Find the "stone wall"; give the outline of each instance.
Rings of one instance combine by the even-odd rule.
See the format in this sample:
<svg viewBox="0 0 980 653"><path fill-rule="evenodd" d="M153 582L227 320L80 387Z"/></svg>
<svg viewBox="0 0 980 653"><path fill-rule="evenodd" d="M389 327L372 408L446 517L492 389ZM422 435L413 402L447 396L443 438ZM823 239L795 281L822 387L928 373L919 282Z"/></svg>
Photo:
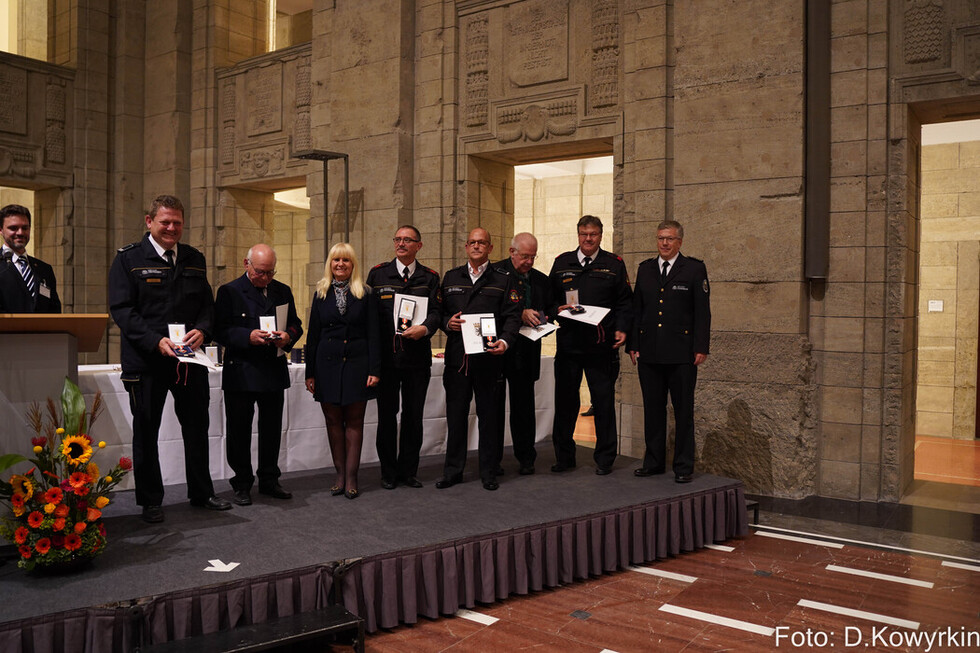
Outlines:
<svg viewBox="0 0 980 653"><path fill-rule="evenodd" d="M915 434L972 440L976 433L978 301L980 294L980 279L978 274L980 221L980 141L923 146L922 152L921 245L920 254L918 359Z"/></svg>

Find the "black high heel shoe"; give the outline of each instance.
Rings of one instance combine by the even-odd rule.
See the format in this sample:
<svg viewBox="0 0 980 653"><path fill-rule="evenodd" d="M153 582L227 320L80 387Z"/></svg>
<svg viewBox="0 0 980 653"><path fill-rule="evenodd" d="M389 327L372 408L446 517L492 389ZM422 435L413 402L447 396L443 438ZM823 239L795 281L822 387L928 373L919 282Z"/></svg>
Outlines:
<svg viewBox="0 0 980 653"><path fill-rule="evenodd" d="M343 486L339 486L335 485L330 488L331 496L337 496L341 495L345 493Z"/></svg>
<svg viewBox="0 0 980 653"><path fill-rule="evenodd" d="M355 499L360 496L360 495L357 489L351 489L353 490L348 490L345 492L345 496L349 499L351 500Z"/></svg>

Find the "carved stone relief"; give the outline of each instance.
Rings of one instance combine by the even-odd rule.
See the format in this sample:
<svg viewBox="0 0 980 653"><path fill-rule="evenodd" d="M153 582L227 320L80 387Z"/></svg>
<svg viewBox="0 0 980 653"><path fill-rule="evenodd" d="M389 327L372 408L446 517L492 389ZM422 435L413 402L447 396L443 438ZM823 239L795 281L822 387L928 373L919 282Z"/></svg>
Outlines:
<svg viewBox="0 0 980 653"><path fill-rule="evenodd" d="M980 26L976 26L957 30L955 36L957 43L957 50L955 59L957 59L960 72L965 78L969 85L980 85Z"/></svg>
<svg viewBox="0 0 980 653"><path fill-rule="evenodd" d="M30 179L35 177L37 173L37 167L35 161L35 154L28 150L17 148L11 148L0 146L0 176L11 175Z"/></svg>
<svg viewBox="0 0 980 653"><path fill-rule="evenodd" d="M240 175L242 179L254 179L281 173L285 157L285 145L241 151L239 159Z"/></svg>
<svg viewBox="0 0 980 653"><path fill-rule="evenodd" d="M245 75L245 85L246 95L249 100L246 106L246 132L248 136L254 136L282 130L282 62L276 61L268 65L248 70Z"/></svg>
<svg viewBox="0 0 980 653"><path fill-rule="evenodd" d="M904 16L905 22L904 55L906 64L923 63L940 60L945 50L944 44L945 40L944 36L946 17L942 0L911 0L907 5Z"/></svg>
<svg viewBox="0 0 980 653"><path fill-rule="evenodd" d="M487 124L488 108L489 76L489 53L488 20L484 15L471 20L467 25L465 32L465 63L466 67L465 90L465 124L469 127L481 126Z"/></svg>
<svg viewBox="0 0 980 653"><path fill-rule="evenodd" d="M619 102L619 91L618 84L620 61L618 4L613 0L601 0L593 6L592 19L592 83L590 87L591 108L596 109L617 106Z"/></svg>
<svg viewBox="0 0 980 653"><path fill-rule="evenodd" d="M220 151L220 161L222 165L232 165L234 161L236 114L236 82L232 79L225 81L222 90L222 102L221 106L222 124L221 138L219 147Z"/></svg>
<svg viewBox="0 0 980 653"><path fill-rule="evenodd" d="M295 80L295 96L296 116L293 129L293 149L299 151L312 149L312 141L310 111L310 107L312 95L310 57L304 57L298 62Z"/></svg>
<svg viewBox="0 0 980 653"><path fill-rule="evenodd" d="M0 131L22 135L27 135L28 98L27 85L28 71L10 66L0 65Z"/></svg>
<svg viewBox="0 0 980 653"><path fill-rule="evenodd" d="M66 110L64 80L49 78L45 95L45 160L49 163L62 164L66 162L66 134L65 130Z"/></svg>
<svg viewBox="0 0 980 653"><path fill-rule="evenodd" d="M568 136L574 133L577 127L577 101L573 99L564 99L548 103L543 106L533 104L523 107L509 107L500 109L497 116L497 140L502 144L508 144L521 140L535 142L554 136Z"/></svg>
<svg viewBox="0 0 980 653"><path fill-rule="evenodd" d="M506 16L506 43L505 50L508 79L516 86L523 87L554 81L561 81L568 78L568 0L525 0L524 2L508 6Z"/></svg>

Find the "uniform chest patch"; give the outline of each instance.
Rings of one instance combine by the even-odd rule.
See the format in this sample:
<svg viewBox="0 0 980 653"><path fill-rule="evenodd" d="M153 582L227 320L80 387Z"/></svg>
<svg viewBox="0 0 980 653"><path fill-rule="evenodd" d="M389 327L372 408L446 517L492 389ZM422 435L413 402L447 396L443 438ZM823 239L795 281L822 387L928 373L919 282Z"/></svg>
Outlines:
<svg viewBox="0 0 980 653"><path fill-rule="evenodd" d="M520 298L517 292L517 291L512 289L510 293L510 300L514 303L518 303L520 300Z"/></svg>

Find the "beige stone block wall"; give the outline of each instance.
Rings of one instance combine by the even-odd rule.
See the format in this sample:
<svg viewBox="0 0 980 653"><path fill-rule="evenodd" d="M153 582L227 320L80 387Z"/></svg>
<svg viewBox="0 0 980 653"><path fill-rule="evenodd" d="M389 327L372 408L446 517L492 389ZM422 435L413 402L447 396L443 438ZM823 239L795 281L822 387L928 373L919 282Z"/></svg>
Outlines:
<svg viewBox="0 0 980 653"><path fill-rule="evenodd" d="M923 146L922 151L921 247L919 267L918 326L918 359L915 413L915 434L972 440L975 436L979 281L978 265L980 222L980 205L976 201L980 184L980 141ZM930 303L942 302L942 310L930 310Z"/></svg>

